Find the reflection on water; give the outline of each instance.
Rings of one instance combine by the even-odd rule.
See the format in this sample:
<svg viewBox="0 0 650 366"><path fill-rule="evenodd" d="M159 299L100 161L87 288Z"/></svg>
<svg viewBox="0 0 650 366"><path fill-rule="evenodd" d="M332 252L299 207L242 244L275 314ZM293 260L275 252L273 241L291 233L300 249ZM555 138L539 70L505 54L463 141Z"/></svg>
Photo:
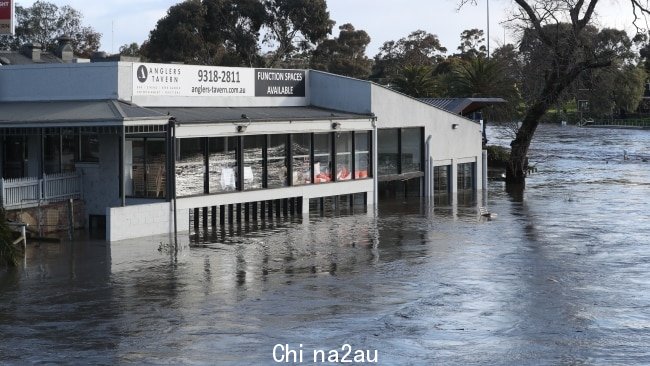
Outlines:
<svg viewBox="0 0 650 366"><path fill-rule="evenodd" d="M168 236L115 243L90 242L30 245L26 267L15 273L0 272L0 353L3 363L79 363L104 364L127 363L271 364L274 344L303 344L303 350L340 348L345 342L359 349L377 349L381 364L647 364L650 359L650 279L650 230L646 200L650 186L650 168L642 158L650 142L650 133L643 131L612 131L543 126L531 151L539 172L528 179L526 192L507 192L501 182L490 182L490 199L478 196L436 197L433 206L411 199L383 202L378 213L340 210L303 219L278 219L184 237L181 251L172 251ZM476 207L485 203L499 216L491 221L479 218ZM631 158L623 161L623 149Z"/></svg>

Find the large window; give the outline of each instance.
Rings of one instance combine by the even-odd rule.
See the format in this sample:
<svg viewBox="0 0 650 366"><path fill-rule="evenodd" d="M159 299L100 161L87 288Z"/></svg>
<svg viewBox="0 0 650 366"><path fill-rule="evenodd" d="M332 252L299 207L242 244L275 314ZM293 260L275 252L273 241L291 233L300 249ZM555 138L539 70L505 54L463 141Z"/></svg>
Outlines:
<svg viewBox="0 0 650 366"><path fill-rule="evenodd" d="M446 165L443 166L434 166L434 193L438 194L449 193L449 186L450 174L449 176L450 166Z"/></svg>
<svg viewBox="0 0 650 366"><path fill-rule="evenodd" d="M164 138L130 138L126 140L125 171L125 187L127 196L143 198L162 198L166 197L166 147Z"/></svg>
<svg viewBox="0 0 650 366"><path fill-rule="evenodd" d="M237 161L238 137L215 137L209 139L209 192L212 193L236 191L238 187L238 166Z"/></svg>
<svg viewBox="0 0 650 366"><path fill-rule="evenodd" d="M291 136L292 142L291 150L292 156L292 163L293 173L292 182L293 186L307 184L311 183L310 174L311 176L311 161L310 157L311 147L311 134L303 133L305 134L295 134Z"/></svg>
<svg viewBox="0 0 650 366"><path fill-rule="evenodd" d="M401 130L401 163L402 173L421 171L422 141L422 128L405 128Z"/></svg>
<svg viewBox="0 0 650 366"><path fill-rule="evenodd" d="M341 132L335 134L336 148L336 181L342 181L352 179L352 132Z"/></svg>
<svg viewBox="0 0 650 366"><path fill-rule="evenodd" d="M267 188L276 188L288 186L287 175L288 168L287 163L287 135L283 134L278 135L269 135L269 142L267 152Z"/></svg>
<svg viewBox="0 0 650 366"><path fill-rule="evenodd" d="M44 148L44 171L46 174L61 173L61 134L48 134L44 136L43 146Z"/></svg>
<svg viewBox="0 0 650 366"><path fill-rule="evenodd" d="M326 183L332 181L332 150L331 133L318 133L314 135L314 183Z"/></svg>
<svg viewBox="0 0 650 366"><path fill-rule="evenodd" d="M355 144L354 148L355 148L354 154L355 158L355 179L362 179L366 178L371 177L371 169L370 138L371 134L367 132L355 132L354 134Z"/></svg>
<svg viewBox="0 0 650 366"><path fill-rule="evenodd" d="M457 188L460 192L460 190L470 190L474 189L475 163L462 163L457 165L458 169L457 178Z"/></svg>
<svg viewBox="0 0 650 366"><path fill-rule="evenodd" d="M96 134L81 133L79 136L79 162L87 162L94 163L99 162L99 142L98 135Z"/></svg>
<svg viewBox="0 0 650 366"><path fill-rule="evenodd" d="M381 175L399 174L399 148L398 129L380 129L377 136L378 142L378 146L376 147L378 150L378 173Z"/></svg>
<svg viewBox="0 0 650 366"><path fill-rule="evenodd" d="M178 140L178 156L176 162L176 192L178 196L188 196L201 194L205 193L205 175L204 138L186 138Z"/></svg>
<svg viewBox="0 0 650 366"><path fill-rule="evenodd" d="M266 135L256 135L254 136L244 136L243 165L244 169L243 173L244 183L244 189L247 190L258 189L262 188L263 176L263 163L264 151L266 143Z"/></svg>

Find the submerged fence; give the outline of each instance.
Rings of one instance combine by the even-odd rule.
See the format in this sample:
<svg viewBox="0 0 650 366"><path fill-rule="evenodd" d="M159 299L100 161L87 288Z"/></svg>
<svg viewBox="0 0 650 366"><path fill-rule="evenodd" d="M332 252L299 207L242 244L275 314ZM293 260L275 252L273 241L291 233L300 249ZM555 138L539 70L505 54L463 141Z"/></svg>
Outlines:
<svg viewBox="0 0 650 366"><path fill-rule="evenodd" d="M82 179L80 174L76 172L71 173L45 174L42 179L29 177L25 178L7 179L0 179L0 202L5 209L12 209L38 206L40 204L64 200L72 198L81 198L82 194Z"/></svg>

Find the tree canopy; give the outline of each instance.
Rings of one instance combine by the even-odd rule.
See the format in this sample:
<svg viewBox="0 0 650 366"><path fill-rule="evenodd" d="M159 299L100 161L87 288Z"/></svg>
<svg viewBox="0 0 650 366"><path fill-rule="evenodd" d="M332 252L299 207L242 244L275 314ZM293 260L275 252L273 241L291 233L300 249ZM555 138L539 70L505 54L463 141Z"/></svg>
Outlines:
<svg viewBox="0 0 650 366"><path fill-rule="evenodd" d="M102 34L97 33L93 28L82 24L83 15L69 5L59 7L55 4L40 0L29 7L16 6L16 27L14 36L0 37L0 48L14 50L19 50L22 45L29 43L39 43L43 49L52 52L57 49L57 39L63 36L71 37L75 53L83 57L90 57L92 53L98 50Z"/></svg>
<svg viewBox="0 0 650 366"><path fill-rule="evenodd" d="M362 30L356 30L352 24L345 24L339 27L340 32L338 37L333 39L328 39L320 43L314 51L311 60L311 67L315 69L357 78L367 78L370 72L372 61L365 55L366 47L370 42L370 38L366 32Z"/></svg>

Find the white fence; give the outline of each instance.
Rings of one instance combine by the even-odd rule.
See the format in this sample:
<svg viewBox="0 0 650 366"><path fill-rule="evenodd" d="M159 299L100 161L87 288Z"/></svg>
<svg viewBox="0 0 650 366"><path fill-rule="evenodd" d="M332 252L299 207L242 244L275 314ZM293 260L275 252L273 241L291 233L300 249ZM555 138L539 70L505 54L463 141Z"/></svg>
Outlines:
<svg viewBox="0 0 650 366"><path fill-rule="evenodd" d="M5 209L12 209L37 206L44 203L65 200L71 198L81 198L82 194L82 179L80 173L72 172L74 173L45 174L43 179L35 178L0 179L0 201Z"/></svg>

